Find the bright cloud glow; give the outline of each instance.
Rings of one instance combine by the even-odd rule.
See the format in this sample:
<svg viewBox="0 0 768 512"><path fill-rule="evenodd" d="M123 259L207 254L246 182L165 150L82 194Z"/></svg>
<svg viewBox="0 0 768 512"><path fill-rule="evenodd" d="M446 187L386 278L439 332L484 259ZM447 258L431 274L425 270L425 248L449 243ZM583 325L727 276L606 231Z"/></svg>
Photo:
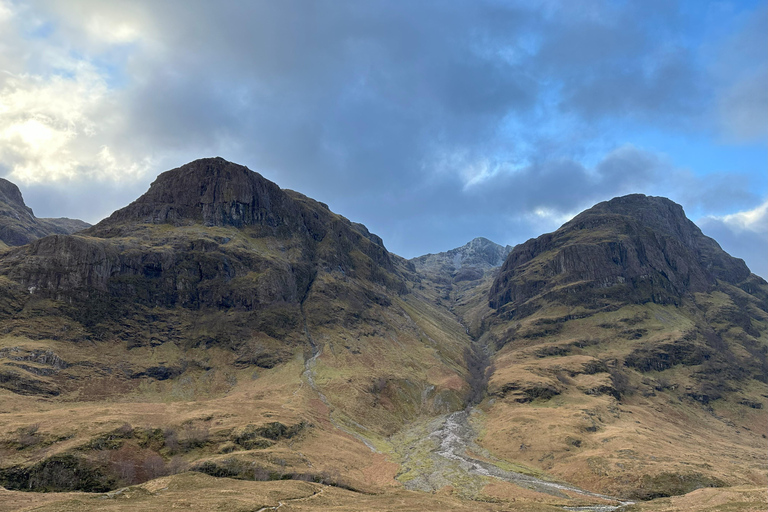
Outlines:
<svg viewBox="0 0 768 512"><path fill-rule="evenodd" d="M137 27L127 22L117 22L104 16L98 15L94 15L89 20L86 26L87 31L91 37L109 44L122 44L134 42L139 39L140 31Z"/></svg>
<svg viewBox="0 0 768 512"><path fill-rule="evenodd" d="M12 11L9 5L8 5L2 0L0 0L0 23L4 22L8 20L12 17Z"/></svg>
<svg viewBox="0 0 768 512"><path fill-rule="evenodd" d="M10 176L25 183L51 181L74 178L80 167L88 166L90 158L87 152L81 152L89 145L81 143L99 132L99 115L107 99L107 89L104 81L93 68L85 63L73 63L71 77L55 76L47 79L41 76L25 75L7 77L0 92L0 159L11 168Z"/></svg>
<svg viewBox="0 0 768 512"><path fill-rule="evenodd" d="M540 225L546 225L556 227L558 227L567 222L577 215L578 212L573 212L563 213L550 208L539 207L535 209L527 215L528 220L532 221Z"/></svg>
<svg viewBox="0 0 768 512"><path fill-rule="evenodd" d="M768 232L768 200L761 205L751 210L739 212L721 217L711 217L721 221L734 231L738 232L742 231L763 232Z"/></svg>
<svg viewBox="0 0 768 512"><path fill-rule="evenodd" d="M148 171L150 159L145 155L131 155L112 147L122 127L123 120L117 105L117 94L108 87L104 72L87 60L74 58L62 52L54 52L52 56L57 73L48 76L28 74L15 75L7 73L0 78L0 162L9 169L9 179L25 184L90 179L116 181L134 180Z"/></svg>

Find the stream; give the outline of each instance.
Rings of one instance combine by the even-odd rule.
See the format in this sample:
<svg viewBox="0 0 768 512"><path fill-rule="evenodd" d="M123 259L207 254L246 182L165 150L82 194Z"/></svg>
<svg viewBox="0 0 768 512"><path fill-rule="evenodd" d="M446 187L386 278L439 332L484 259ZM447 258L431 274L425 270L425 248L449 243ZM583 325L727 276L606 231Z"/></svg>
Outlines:
<svg viewBox="0 0 768 512"><path fill-rule="evenodd" d="M613 502L609 505L567 506L563 510L589 512L612 512L634 503L629 501L581 489L568 484L549 481L530 475L503 468L511 465L497 458L474 442L477 436L470 423L471 411L463 410L435 417L425 422L416 424L390 437L389 442L392 451L400 459L401 471L397 477L406 489L432 492L451 485L464 497L474 499L479 497L489 478L495 478L535 491L566 499L571 499L565 491L586 499ZM305 333L312 350L312 356L305 360L303 379L329 409L329 418L334 427L356 438L374 452L379 452L371 442L358 432L341 424L336 417L336 410L315 383L315 370L322 348L315 342L308 329L305 316ZM362 430L368 429L350 419L346 420ZM468 453L477 454L480 458L474 457Z"/></svg>
<svg viewBox="0 0 768 512"><path fill-rule="evenodd" d="M569 499L566 491L586 499L606 500L616 504L573 507L564 507L568 511L612 512L632 503L621 499L584 490L571 485L549 481L529 475L502 468L509 465L496 458L475 443L476 434L469 422L470 412L460 411L438 417L426 423L397 434L390 439L394 450L400 456L403 469L397 477L408 490L435 491L449 484L468 498L477 497L488 482L487 478L494 478L513 483L524 488L562 498ZM471 456L468 452L476 454L481 458Z"/></svg>

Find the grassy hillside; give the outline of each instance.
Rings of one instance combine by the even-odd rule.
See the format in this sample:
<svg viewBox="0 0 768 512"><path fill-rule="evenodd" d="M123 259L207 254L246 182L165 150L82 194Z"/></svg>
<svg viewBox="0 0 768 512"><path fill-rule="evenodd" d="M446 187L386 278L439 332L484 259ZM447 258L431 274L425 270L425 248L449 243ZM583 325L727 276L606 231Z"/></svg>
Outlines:
<svg viewBox="0 0 768 512"><path fill-rule="evenodd" d="M621 506L639 510L702 509L732 502L734 510L756 510L765 505L766 463L764 454L768 392L766 284L694 237L681 246L658 234L624 219L620 225L632 228L614 237L609 224L576 219L578 227L515 248L501 269L487 263L508 250L485 240L459 249L467 262L475 248L482 266L458 266L438 254L419 267L388 252L377 236L301 194L283 190L243 167L208 158L161 175L144 196L96 226L77 235L48 237L0 253L0 486L0 510L151 510L182 505L203 510L561 510L565 506ZM674 256L676 280L662 280L669 270L634 259L628 250L647 243ZM693 249L717 262L717 277L680 262ZM629 263L605 273L601 258L616 252Z"/></svg>

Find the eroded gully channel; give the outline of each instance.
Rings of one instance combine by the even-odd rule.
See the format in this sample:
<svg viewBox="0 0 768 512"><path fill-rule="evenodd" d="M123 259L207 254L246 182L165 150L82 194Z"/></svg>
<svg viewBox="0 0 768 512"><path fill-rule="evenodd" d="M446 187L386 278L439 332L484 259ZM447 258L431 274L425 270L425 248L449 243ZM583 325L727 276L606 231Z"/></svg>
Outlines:
<svg viewBox="0 0 768 512"><path fill-rule="evenodd" d="M589 512L613 512L633 503L633 502L585 490L568 484L549 481L503 467L511 465L495 457L475 442L477 435L470 423L470 418L476 413L474 406L465 410L437 416L426 421L417 423L390 437L387 443L400 464L402 469L397 477L406 489L432 492L450 485L466 498L473 499L480 497L483 488L491 478L506 481L524 488L565 499L572 499L567 493L578 496L582 501L591 499L604 503L599 505L562 507L566 510ZM311 336L305 319L304 330L312 351L312 356L305 360L305 368L302 377L329 409L329 418L334 427L358 439L372 451L377 452L372 442L359 432L342 424L335 409L315 383L314 377L316 365L322 349ZM368 430L346 417L345 423L352 423L358 430Z"/></svg>
<svg viewBox="0 0 768 512"><path fill-rule="evenodd" d="M304 331L311 348L312 356L305 360L302 379L306 381L309 387L317 394L319 399L329 408L329 419L332 425L339 430L348 434L362 442L373 452L377 452L377 450L371 442L358 432L344 425L339 421L337 411L318 387L314 378L317 361L322 352L322 348L314 340L309 330L302 303L300 308L304 324ZM346 417L346 421L353 424L357 428L361 430L368 430L363 426Z"/></svg>

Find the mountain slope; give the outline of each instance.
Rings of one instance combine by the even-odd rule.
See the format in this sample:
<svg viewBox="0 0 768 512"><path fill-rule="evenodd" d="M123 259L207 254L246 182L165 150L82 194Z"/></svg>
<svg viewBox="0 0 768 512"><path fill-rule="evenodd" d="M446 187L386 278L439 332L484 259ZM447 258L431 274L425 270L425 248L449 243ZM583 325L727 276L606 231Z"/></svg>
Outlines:
<svg viewBox="0 0 768 512"><path fill-rule="evenodd" d="M599 204L574 218L560 229L515 247L489 290L483 341L496 351L490 380L485 445L500 457L536 465L582 485L597 478L604 490L647 498L702 486L739 482L764 483L757 476L765 461L759 454L768 425L763 411L768 405L768 285L702 233L685 215L681 207L664 198L630 195Z"/></svg>
<svg viewBox="0 0 768 512"><path fill-rule="evenodd" d="M596 493L639 498L681 494L703 486L765 486L766 376L767 285L699 232L677 205L661 198L630 196L599 204L552 233L509 250L480 238L452 251L407 261L387 251L380 238L297 192L282 189L243 166L210 157L161 174L144 195L95 226L74 235L50 235L0 255L0 484L10 489L105 491L174 474L106 497L148 495L147 508L163 501L162 487L200 482L228 492L241 486L231 480L311 480L351 491L328 492L354 507L356 497L372 509L434 507L438 501L460 509L461 499L479 500L486 509L560 510L562 506L616 505L617 500ZM308 484L293 506L324 509L323 487ZM105 502L68 496L64 499L95 510ZM187 469L224 479L217 481L181 473ZM438 492L419 496L394 487ZM266 505L250 501L242 507L258 510Z"/></svg>
<svg viewBox="0 0 768 512"><path fill-rule="evenodd" d="M291 471L303 472L309 463L315 475L344 466L355 468L344 480L365 488L374 484L362 469L383 462L371 448L410 419L460 409L468 392L462 353L469 340L456 319L408 292L414 271L404 260L389 253L378 237L299 193L284 190L244 167L216 158L199 160L160 175L143 197L91 228L72 236L52 235L6 252L0 258L0 322L0 383L11 403L23 403L23 396L78 403L82 427L71 424L81 445L101 436L117 436L131 457L183 457L186 464L216 463L217 454L232 452L271 471L290 472L273 461L286 460ZM110 434L125 422L186 434L188 427L208 431L204 441L183 443L162 436L150 450L134 433ZM105 426L97 426L99 400L124 400L124 410ZM195 400L203 406L174 408L144 420L141 411L153 409L153 403ZM11 451L4 464L22 464L41 456L45 445L33 443L23 454ZM55 407L28 419L48 431L61 420ZM30 467L7 466L4 481L28 484ZM122 480L114 465L108 465L98 485ZM53 454L72 455L73 441L54 442ZM96 449L83 451L87 468L105 454ZM255 434L280 421L275 440ZM331 458L327 452L328 442L338 447ZM302 432L299 447L292 447L297 432Z"/></svg>
<svg viewBox="0 0 768 512"><path fill-rule="evenodd" d="M79 220L65 218L53 219L39 218L35 217L31 209L25 205L22 195L17 186L7 180L0 178L0 244L7 246L16 246L23 245L39 238L52 234L70 234L85 229L91 225Z"/></svg>

